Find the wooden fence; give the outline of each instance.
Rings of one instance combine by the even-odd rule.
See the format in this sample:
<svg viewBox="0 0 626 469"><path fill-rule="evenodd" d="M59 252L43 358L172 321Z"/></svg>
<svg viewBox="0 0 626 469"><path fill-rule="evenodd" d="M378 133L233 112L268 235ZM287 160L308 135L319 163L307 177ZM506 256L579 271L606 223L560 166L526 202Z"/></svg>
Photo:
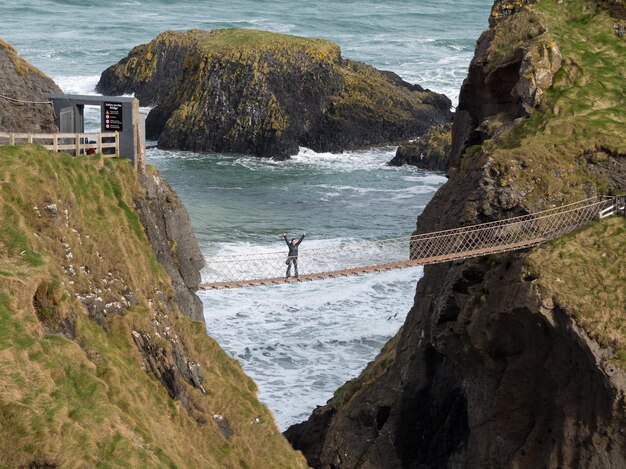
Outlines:
<svg viewBox="0 0 626 469"><path fill-rule="evenodd" d="M76 156L88 154L97 153L107 157L120 157L120 143L119 132L101 133L24 133L0 132L0 145L39 144L48 150L56 152L66 152Z"/></svg>

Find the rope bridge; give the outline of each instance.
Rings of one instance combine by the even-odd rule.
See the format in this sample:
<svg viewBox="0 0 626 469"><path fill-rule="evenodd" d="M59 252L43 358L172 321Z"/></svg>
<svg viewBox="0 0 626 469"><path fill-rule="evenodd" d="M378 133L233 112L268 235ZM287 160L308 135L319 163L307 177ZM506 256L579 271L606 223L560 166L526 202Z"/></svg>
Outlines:
<svg viewBox="0 0 626 469"><path fill-rule="evenodd" d="M287 257L286 250L208 258L204 276L206 283L199 287L204 290L275 284L341 277L422 265L433 264L522 249L532 247L570 232L595 219L603 218L624 211L624 197L598 197L527 215L486 223L399 238L371 241L364 241L324 248L302 249L298 258L299 278L285 278Z"/></svg>

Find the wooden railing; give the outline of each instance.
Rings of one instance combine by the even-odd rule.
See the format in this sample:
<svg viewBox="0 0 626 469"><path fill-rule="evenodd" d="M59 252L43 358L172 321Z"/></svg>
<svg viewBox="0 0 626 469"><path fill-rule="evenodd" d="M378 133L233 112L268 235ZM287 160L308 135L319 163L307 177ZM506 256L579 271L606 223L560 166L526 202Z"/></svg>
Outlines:
<svg viewBox="0 0 626 469"><path fill-rule="evenodd" d="M120 143L119 132L99 133L26 133L0 132L0 145L39 144L48 150L56 152L66 152L76 156L97 153L107 157L120 157Z"/></svg>

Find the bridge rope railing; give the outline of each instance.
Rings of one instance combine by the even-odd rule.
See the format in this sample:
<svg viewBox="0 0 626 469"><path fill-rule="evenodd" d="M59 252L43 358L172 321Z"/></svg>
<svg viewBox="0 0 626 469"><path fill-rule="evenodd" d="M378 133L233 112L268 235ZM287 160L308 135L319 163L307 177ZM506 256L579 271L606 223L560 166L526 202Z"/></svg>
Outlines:
<svg viewBox="0 0 626 469"><path fill-rule="evenodd" d="M336 244L328 247L307 248L303 242L298 260L299 276L322 278L337 273L343 274L358 273L385 268L396 268L430 264L531 247L570 232L597 218L614 213L623 208L623 199L608 197L588 199L535 213L491 222L397 238ZM205 283L201 287L208 288L226 286L242 286L268 280L285 278L286 270L286 250L256 253L252 252L209 258L203 274ZM291 275L295 274L292 266Z"/></svg>

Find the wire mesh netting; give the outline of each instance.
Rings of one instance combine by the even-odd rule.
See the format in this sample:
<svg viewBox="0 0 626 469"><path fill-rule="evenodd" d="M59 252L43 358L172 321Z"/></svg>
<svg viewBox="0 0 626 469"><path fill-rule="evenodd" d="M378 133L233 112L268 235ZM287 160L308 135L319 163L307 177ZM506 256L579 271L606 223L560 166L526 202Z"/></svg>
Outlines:
<svg viewBox="0 0 626 469"><path fill-rule="evenodd" d="M290 266L286 252L280 251L232 255L207 259L204 287L220 284L284 278L288 275L306 276L339 273L345 274L366 272L378 268L394 268L430 264L531 247L570 232L603 215L616 213L620 206L618 199L606 197L588 199L560 207L522 216L470 226L391 239L347 243L329 248L300 249L300 256Z"/></svg>

